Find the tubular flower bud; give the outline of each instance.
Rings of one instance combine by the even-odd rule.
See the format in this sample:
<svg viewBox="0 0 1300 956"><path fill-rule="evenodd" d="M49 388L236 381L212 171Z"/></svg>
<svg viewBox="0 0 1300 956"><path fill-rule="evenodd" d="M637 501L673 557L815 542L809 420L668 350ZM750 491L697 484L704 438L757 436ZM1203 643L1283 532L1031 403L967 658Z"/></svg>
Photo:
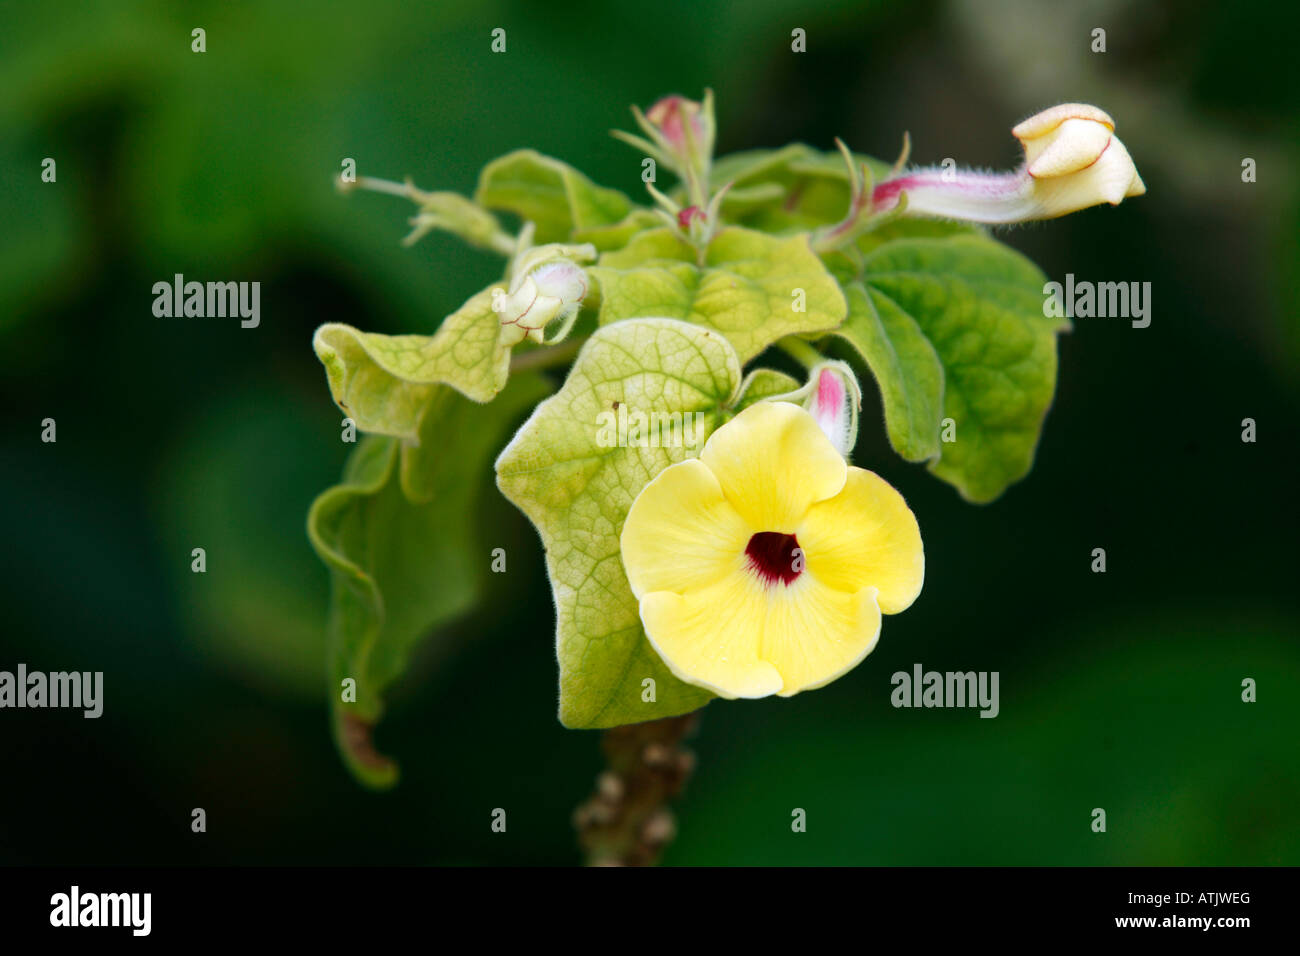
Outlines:
<svg viewBox="0 0 1300 956"><path fill-rule="evenodd" d="M1114 121L1103 111L1085 104L1066 104L1047 109L1017 125L1012 131L1025 150L1025 163L1011 173L986 173L930 167L911 171L878 184L872 192L873 211L884 212L896 206L902 193L907 195L906 214L992 223L1005 223L1054 218L1102 203L1117 205L1125 198L1142 195L1147 190L1126 148L1114 133Z"/></svg>

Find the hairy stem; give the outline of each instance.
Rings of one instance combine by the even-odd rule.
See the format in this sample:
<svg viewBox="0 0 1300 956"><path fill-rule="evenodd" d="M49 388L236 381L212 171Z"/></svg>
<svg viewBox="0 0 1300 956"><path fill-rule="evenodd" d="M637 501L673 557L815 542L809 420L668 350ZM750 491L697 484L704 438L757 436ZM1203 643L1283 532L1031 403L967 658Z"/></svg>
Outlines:
<svg viewBox="0 0 1300 956"><path fill-rule="evenodd" d="M809 370L825 360L824 356L808 342L795 336L786 336L777 341L777 346Z"/></svg>
<svg viewBox="0 0 1300 956"><path fill-rule="evenodd" d="M434 228L442 228L481 248L486 248L508 258L519 252L519 238L504 232L492 215L472 201L451 193L430 193L416 187L409 179L401 183L376 177L360 176L350 181L336 178L336 186L343 192L362 190L391 195L407 199L421 208L422 214L411 221L417 227L403 242L408 246Z"/></svg>
<svg viewBox="0 0 1300 956"><path fill-rule="evenodd" d="M640 866L653 865L676 833L676 823L667 803L680 794L696 763L693 752L682 746L682 741L698 727L698 712L687 715L614 728L605 732L601 741L608 768L598 776L595 793L575 810L574 822L588 865Z"/></svg>
<svg viewBox="0 0 1300 956"><path fill-rule="evenodd" d="M431 194L417 188L409 181L401 183L374 177L359 176L353 181L347 181L339 180L339 188L344 191L359 189L384 193L405 198L420 205L431 198Z"/></svg>

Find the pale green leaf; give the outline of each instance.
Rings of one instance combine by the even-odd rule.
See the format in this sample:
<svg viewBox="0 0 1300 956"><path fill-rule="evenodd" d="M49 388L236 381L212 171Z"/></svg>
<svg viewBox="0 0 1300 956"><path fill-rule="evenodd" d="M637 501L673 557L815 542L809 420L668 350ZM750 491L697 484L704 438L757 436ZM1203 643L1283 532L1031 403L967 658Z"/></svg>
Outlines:
<svg viewBox="0 0 1300 956"><path fill-rule="evenodd" d="M629 199L617 190L598 186L568 164L527 148L512 152L489 163L481 173L474 199L482 206L513 213L536 226L536 242L595 241L588 237L576 238L575 233L584 233L620 223L632 212L633 206Z"/></svg>
<svg viewBox="0 0 1300 956"><path fill-rule="evenodd" d="M788 175L791 163L816 155L816 151L804 143L793 143L777 149L755 149L728 154L717 158L713 161L710 172L710 183L715 190L728 183L733 183L735 188L747 188L757 183L779 183Z"/></svg>
<svg viewBox="0 0 1300 956"><path fill-rule="evenodd" d="M838 151L821 152L799 142L776 150L753 150L721 157L711 169L711 183L715 189L731 182L734 186L723 202L723 214L728 221L766 232L783 234L810 230L840 221L848 212L850 193L847 165ZM854 157L856 163L865 163L878 181L888 174L889 164L861 155Z"/></svg>
<svg viewBox="0 0 1300 956"><path fill-rule="evenodd" d="M436 390L445 383L476 402L488 402L503 388L509 375L510 347L504 343L499 317L492 309L492 289L486 289L470 298L459 310L446 318L434 336L366 333L344 324L326 324L317 330L312 344L326 369L330 390L336 404L362 431L412 440L419 431L420 418Z"/></svg>
<svg viewBox="0 0 1300 956"><path fill-rule="evenodd" d="M663 223L661 218L648 209L636 208L625 219L613 224L575 230L572 237L574 242L592 243L598 251L607 251L622 248L635 236L649 229L660 227Z"/></svg>
<svg viewBox="0 0 1300 956"><path fill-rule="evenodd" d="M659 316L691 321L723 333L745 363L784 335L832 330L842 322L848 310L839 286L809 245L807 236L775 237L736 227L722 229L706 248L702 264L695 248L666 227L642 233L621 250L605 253L589 273L601 287L600 324L605 325L634 317Z"/></svg>
<svg viewBox="0 0 1300 956"><path fill-rule="evenodd" d="M629 507L646 483L667 466L693 456L728 414L741 377L738 357L724 337L706 328L668 319L633 319L600 329L584 347L560 392L540 405L497 461L497 482L503 493L528 516L541 533L557 610L557 652L560 668L560 720L568 727L608 727L682 714L702 706L712 695L675 678L646 640L621 560L619 539ZM603 432L623 409L630 414L698 414L702 417L693 448L670 442L664 447L625 447ZM644 701L647 680L653 680L654 702Z"/></svg>

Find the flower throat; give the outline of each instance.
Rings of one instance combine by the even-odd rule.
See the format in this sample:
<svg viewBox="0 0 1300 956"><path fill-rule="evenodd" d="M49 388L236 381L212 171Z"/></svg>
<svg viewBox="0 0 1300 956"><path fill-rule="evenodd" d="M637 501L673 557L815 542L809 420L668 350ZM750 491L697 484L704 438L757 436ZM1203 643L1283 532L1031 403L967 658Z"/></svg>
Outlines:
<svg viewBox="0 0 1300 956"><path fill-rule="evenodd" d="M802 573L803 559L798 543L794 535L775 532L761 532L753 535L746 548L750 566L766 584L773 585L778 581L788 586Z"/></svg>

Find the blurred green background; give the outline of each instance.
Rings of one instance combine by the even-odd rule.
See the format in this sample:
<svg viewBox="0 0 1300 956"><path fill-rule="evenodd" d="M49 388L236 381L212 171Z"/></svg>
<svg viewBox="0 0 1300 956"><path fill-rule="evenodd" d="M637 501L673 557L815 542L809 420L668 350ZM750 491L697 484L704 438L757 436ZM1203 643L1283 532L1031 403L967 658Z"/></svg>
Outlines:
<svg viewBox="0 0 1300 956"><path fill-rule="evenodd" d="M663 93L717 92L720 151L844 137L855 149L891 160L908 128L915 160L1007 168L1019 158L1009 127L1056 101L1093 102L1111 113L1150 190L1144 198L1001 234L1055 278L1152 282L1153 324L1082 318L1062 341L1059 388L1032 474L993 505L978 508L888 450L874 388L868 387L857 459L902 489L922 524L928 559L926 591L861 667L826 689L787 700L710 704L694 744L699 756L668 864L1294 864L1300 862L1300 606L1296 583L1300 116L1294 14L1275 2L733 2L578 3L222 2L4 3L0 17L0 346L4 416L0 447L1 668L104 670L106 714L92 723L69 711L0 711L0 863L578 863L569 817L600 769L597 735L557 724L551 603L535 533L496 495L482 517L512 559L483 608L429 643L394 694L377 743L404 766L398 789L371 795L349 779L329 739L323 644L328 582L303 533L308 502L337 477L347 450L309 337L318 323L342 320L373 331L425 331L495 276L499 261L438 234L402 249L409 206L385 196L339 196L330 183L347 156L365 173L470 193L483 163L518 146L536 147L641 200L639 156L606 134ZM1001 672L1001 716L891 708L889 676L913 666ZM262 282L262 324L152 316L152 284L174 275ZM208 573L190 573L190 548L207 548ZM207 809L208 833L190 833L190 808ZM507 834L489 832L492 808L508 809ZM507 29L507 53L489 53L490 30ZM1107 549L1107 574L1089 572L1092 548ZM1090 832L1092 808L1107 809L1108 833ZM57 184L40 182L42 158L57 159ZM1258 703L1240 702L1242 678L1258 681ZM1241 443L1242 418L1258 421L1258 443ZM57 419L57 444L39 441L44 417ZM793 28L807 30L807 54L790 53ZM808 833L790 832L794 807L808 811ZM207 30L207 53L190 52L192 28ZM1258 182L1241 183L1242 158L1257 160ZM1090 52L1093 28L1107 29L1107 52Z"/></svg>

